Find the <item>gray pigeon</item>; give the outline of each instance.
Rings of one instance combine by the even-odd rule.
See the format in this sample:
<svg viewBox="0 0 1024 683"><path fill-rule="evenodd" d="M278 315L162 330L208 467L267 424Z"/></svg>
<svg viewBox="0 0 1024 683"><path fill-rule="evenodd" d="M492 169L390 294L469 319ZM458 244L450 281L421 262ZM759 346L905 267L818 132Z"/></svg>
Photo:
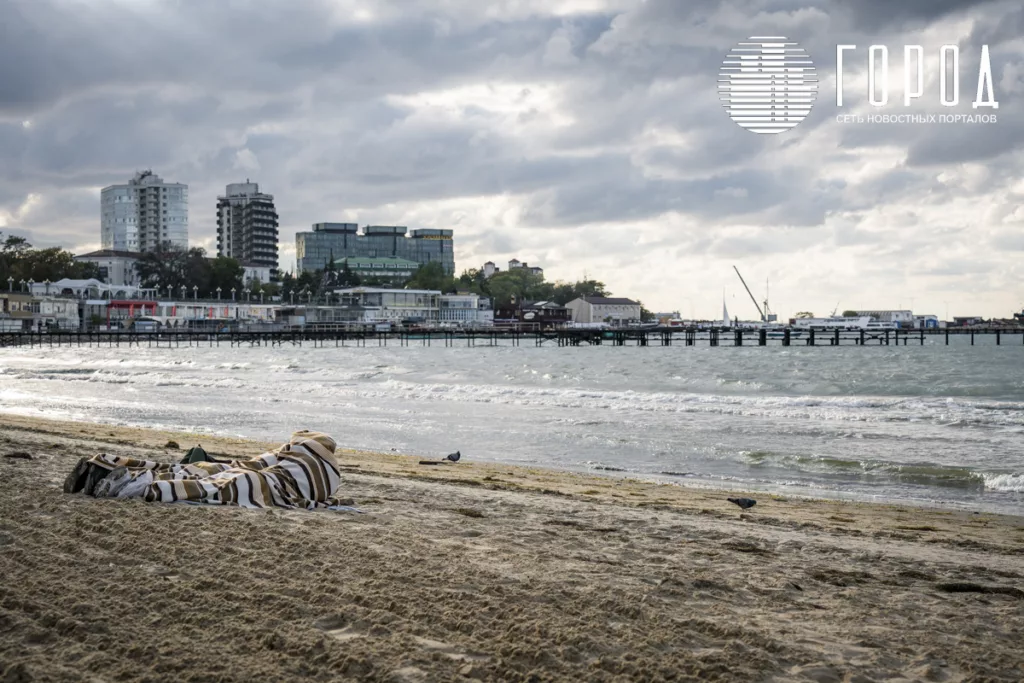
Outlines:
<svg viewBox="0 0 1024 683"><path fill-rule="evenodd" d="M746 510L756 505L756 500L748 498L728 498L727 500L737 505L742 509Z"/></svg>
<svg viewBox="0 0 1024 683"><path fill-rule="evenodd" d="M453 462L457 462L461 459L461 454L460 450L455 452L447 455L446 459Z"/></svg>

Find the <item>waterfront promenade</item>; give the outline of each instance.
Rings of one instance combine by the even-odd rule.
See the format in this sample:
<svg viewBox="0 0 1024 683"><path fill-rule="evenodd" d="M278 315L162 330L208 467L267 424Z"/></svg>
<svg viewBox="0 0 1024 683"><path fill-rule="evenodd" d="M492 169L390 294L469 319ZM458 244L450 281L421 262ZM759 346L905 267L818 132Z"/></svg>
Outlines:
<svg viewBox="0 0 1024 683"><path fill-rule="evenodd" d="M804 330L712 329L661 327L604 330L584 329L565 329L545 331L528 331L501 329L466 331L442 330L375 331L335 329L302 329L267 331L221 331L87 332L69 331L0 333L0 346L145 346L150 347L229 346L383 346L438 345L448 347L546 345L569 346L608 345L617 346L800 346L861 346L924 345L926 339L949 346L951 336L969 336L971 345L1024 345L1024 328L949 328L874 330Z"/></svg>

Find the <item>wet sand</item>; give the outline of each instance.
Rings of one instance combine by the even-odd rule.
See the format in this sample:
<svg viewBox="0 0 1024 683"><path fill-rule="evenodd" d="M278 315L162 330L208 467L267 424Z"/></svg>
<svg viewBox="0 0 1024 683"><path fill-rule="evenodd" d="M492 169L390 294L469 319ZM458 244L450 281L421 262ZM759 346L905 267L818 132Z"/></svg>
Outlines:
<svg viewBox="0 0 1024 683"><path fill-rule="evenodd" d="M1021 681L1024 672L1024 518L905 507L788 499L751 493L759 505L745 513L726 501L727 493L595 476L472 462L469 452L459 464L421 465L418 457L341 451L343 491L365 514L165 505L62 494L63 478L79 457L107 452L174 461L198 441L212 454L251 457L278 444L0 415L0 681L447 681L451 680L538 681L684 680L861 682L878 681Z"/></svg>

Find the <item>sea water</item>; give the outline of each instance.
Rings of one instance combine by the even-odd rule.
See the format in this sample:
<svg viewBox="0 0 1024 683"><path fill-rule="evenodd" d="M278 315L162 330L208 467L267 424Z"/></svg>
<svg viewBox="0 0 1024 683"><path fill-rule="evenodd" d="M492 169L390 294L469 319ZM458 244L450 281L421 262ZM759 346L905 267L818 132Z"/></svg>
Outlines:
<svg viewBox="0 0 1024 683"><path fill-rule="evenodd" d="M687 485L859 500L890 501L1024 513L1024 346L982 337L973 348L966 338L954 337L946 347L938 337L922 346L808 347L693 347L419 346L228 348L0 348L0 412L281 440L300 427L327 431L348 447L437 458L459 449L467 460L514 463L644 478Z"/></svg>

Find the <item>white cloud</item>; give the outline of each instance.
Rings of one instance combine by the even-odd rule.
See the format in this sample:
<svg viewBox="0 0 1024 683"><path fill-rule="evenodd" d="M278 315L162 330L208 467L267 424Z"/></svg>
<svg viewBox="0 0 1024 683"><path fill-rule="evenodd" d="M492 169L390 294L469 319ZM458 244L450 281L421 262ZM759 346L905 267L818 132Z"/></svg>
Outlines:
<svg viewBox="0 0 1024 683"><path fill-rule="evenodd" d="M98 187L126 180L139 167L190 185L190 233L194 244L214 247L216 194L247 176L275 196L281 220L281 265L287 270L294 262L294 232L330 220L454 228L459 269L515 257L543 267L551 279L593 276L653 309L692 309L699 315L718 316L722 289L738 297L736 314L753 315L731 267L736 263L753 284L771 278L774 307L785 315L797 310L831 311L837 298L856 306L890 307L913 297L920 308L1004 315L1015 305L1022 217L1024 42L1007 30L1020 8L1005 0L947 11L949 3L806 0L782 4L769 1L518 0L514 2L310 0L288 3L253 0L242 14L221 3L97 1L88 13L65 13L55 0L26 2L0 51L0 224L42 245L91 246L99 236ZM962 48L961 101L968 114L975 90L977 41L990 43L1000 105L998 126L850 125L835 123L834 76L828 70L838 41L861 46L845 76L851 114L866 113L866 46L878 41L890 45L890 99L902 113L902 44L925 44L927 83L920 111L935 111L938 45L958 41ZM813 114L795 130L779 136L757 136L737 128L720 107L715 80L723 56L735 42L763 29L789 33L814 56L822 82Z"/></svg>
<svg viewBox="0 0 1024 683"><path fill-rule="evenodd" d="M235 156L234 168L244 171L259 171L261 168L259 161L255 154L250 149L242 149L237 152Z"/></svg>

